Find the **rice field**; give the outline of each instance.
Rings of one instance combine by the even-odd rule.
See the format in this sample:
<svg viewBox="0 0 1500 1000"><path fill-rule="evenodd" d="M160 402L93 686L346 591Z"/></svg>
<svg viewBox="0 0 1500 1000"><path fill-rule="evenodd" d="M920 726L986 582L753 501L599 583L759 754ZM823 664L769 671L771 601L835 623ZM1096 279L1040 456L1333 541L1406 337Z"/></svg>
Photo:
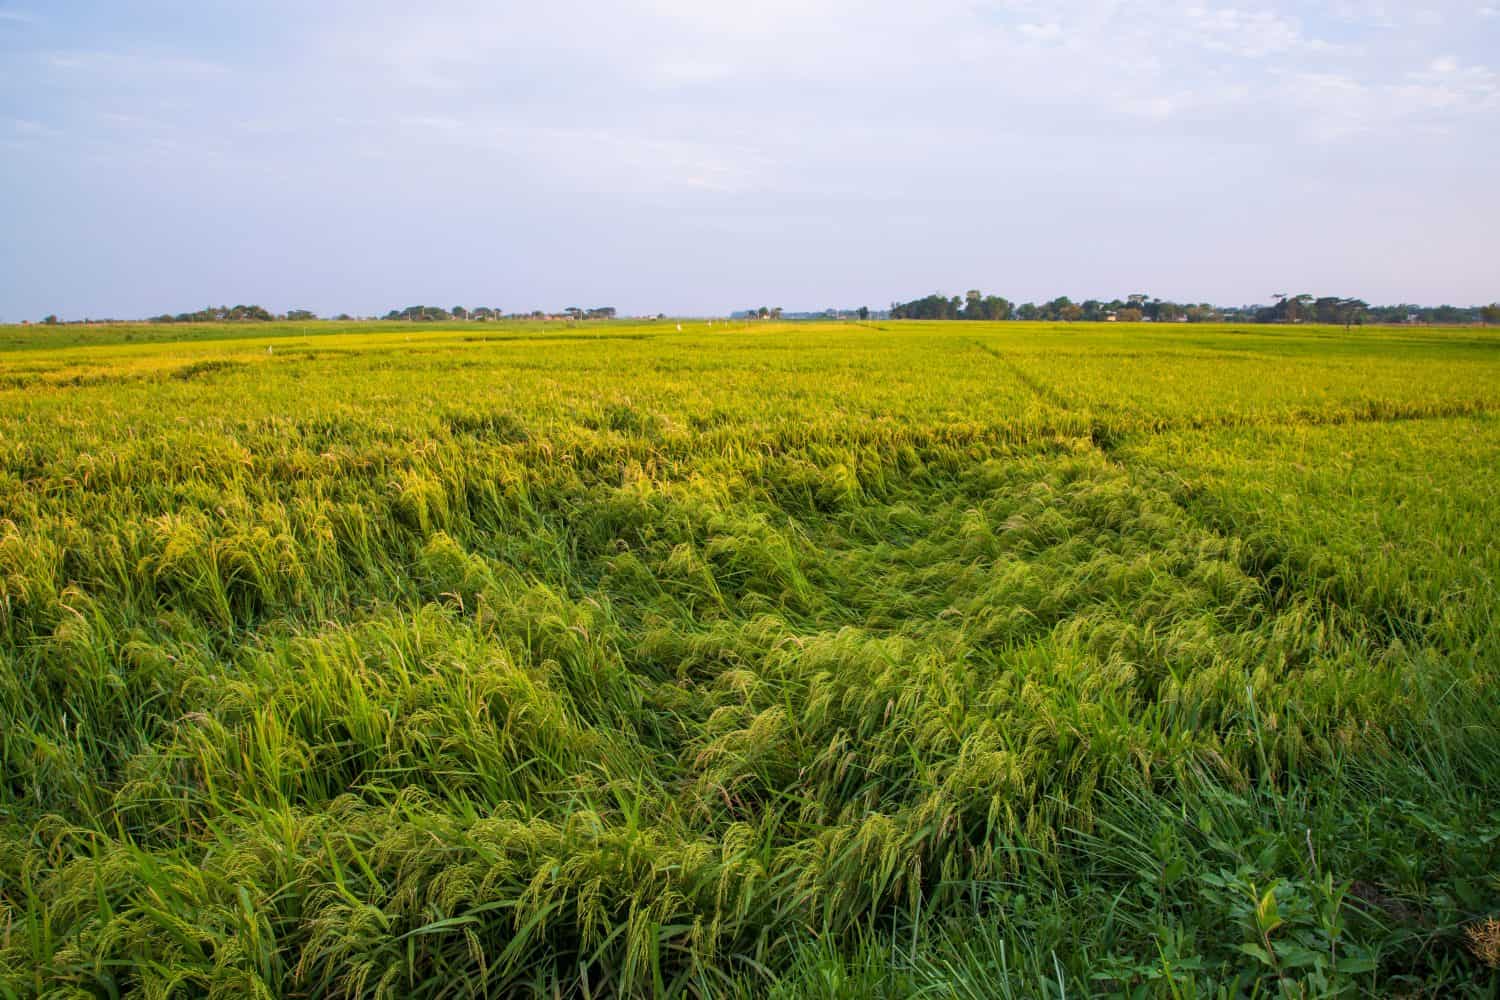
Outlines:
<svg viewBox="0 0 1500 1000"><path fill-rule="evenodd" d="M319 324L0 329L0 996L899 997L1495 996L1500 978L1500 335L1483 330L942 323Z"/></svg>

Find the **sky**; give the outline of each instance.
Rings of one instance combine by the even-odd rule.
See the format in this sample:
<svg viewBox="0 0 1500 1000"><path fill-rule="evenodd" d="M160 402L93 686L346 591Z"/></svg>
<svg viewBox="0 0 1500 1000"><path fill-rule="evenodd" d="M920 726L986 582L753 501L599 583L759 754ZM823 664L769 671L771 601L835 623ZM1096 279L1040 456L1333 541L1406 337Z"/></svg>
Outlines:
<svg viewBox="0 0 1500 1000"><path fill-rule="evenodd" d="M765 304L794 310L869 305L976 288L1018 301L1147 295L1231 305L1268 301L1275 292L1356 295L1377 303L1472 304L1500 299L1500 0L1296 2L1124 0L818 0L599 2L490 0L0 0L0 320L141 316L238 303L361 315L417 304L530 310L614 305L624 313L716 314Z"/></svg>

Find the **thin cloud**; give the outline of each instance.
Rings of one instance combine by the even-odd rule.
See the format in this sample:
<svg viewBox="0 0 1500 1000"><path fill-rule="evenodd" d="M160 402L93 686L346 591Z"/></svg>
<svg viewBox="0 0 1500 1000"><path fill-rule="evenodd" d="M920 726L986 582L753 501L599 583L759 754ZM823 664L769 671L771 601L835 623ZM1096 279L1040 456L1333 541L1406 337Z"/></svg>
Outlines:
<svg viewBox="0 0 1500 1000"><path fill-rule="evenodd" d="M399 232L443 246L449 232L487 234L479 261L516 247L507 267L543 285L573 273L580 244L661 243L663 264L634 249L612 262L622 287L646 291L667 271L715 267L680 305L709 309L740 280L827 273L852 289L951 279L1051 292L1041 269L1076 259L1078 232L1113 232L1127 223L1141 247L1130 260L1181 270L1184 294L1239 300L1228 284L1292 250L1255 244L1258 219L1324 185L1303 212L1353 235L1402 198L1424 200L1428 241L1449 200L1468 234L1476 218L1500 224L1500 201L1478 167L1500 157L1491 0L1334 0L931 0L780 0L751 6L658 0L603 5L587 0L528 5L452 0L419 6L387 0L189 6L172 19L86 17L89 0L78 10L5 38L1 114L56 129L45 141L0 127L11 149L0 168L23 208L50 184L121 185L120 196L214 217L255 201L281 206L266 217L333 216L374 253L388 212L399 217ZM672 257L709 226L741 234L716 262ZM402 248L390 247L365 268L394 282ZM782 244L764 220L815 219ZM467 272L461 237L444 264L456 285ZM1456 250L1445 271L1437 254L1430 273L1464 273L1473 253ZM1223 248L1224 261L1210 269L1213 254L1183 255L1185 245ZM249 248L261 218L238 215ZM868 236L897 226L895 244ZM1095 254L1101 276L1120 265ZM116 198L95 210L103 227ZM549 258L547 240L570 248ZM1402 236L1387 220L1380 239Z"/></svg>
<svg viewBox="0 0 1500 1000"><path fill-rule="evenodd" d="M59 73L94 77L104 80L147 80L151 78L200 78L225 76L229 71L224 64L188 56L142 52L120 51L65 50L45 53L40 57L44 66Z"/></svg>

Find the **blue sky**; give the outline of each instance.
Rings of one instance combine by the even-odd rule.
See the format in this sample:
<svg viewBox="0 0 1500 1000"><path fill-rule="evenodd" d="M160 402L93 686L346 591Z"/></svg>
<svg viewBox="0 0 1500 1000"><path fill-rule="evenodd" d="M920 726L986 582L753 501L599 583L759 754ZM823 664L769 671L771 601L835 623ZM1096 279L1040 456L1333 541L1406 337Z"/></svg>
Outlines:
<svg viewBox="0 0 1500 1000"><path fill-rule="evenodd" d="M976 287L1018 300L1131 294L1241 304L1284 291L1359 295L1378 302L1473 303L1500 298L1500 2L1177 2L1158 0L926 0L586 3L222 0L0 1L0 319L141 315L235 302L364 314L415 303L528 309L612 304L626 311L713 313L764 304L796 309L869 304Z"/></svg>

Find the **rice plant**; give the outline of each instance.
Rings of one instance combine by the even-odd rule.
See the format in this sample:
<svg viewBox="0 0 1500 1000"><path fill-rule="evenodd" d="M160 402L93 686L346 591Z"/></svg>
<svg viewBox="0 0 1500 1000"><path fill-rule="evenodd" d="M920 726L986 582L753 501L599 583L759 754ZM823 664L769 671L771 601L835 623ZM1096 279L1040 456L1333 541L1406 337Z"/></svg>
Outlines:
<svg viewBox="0 0 1500 1000"><path fill-rule="evenodd" d="M1500 476L1500 341L1471 331L1174 330L965 323L725 327L673 324L336 325L286 329L112 327L90 343L40 330L0 337L0 996L1182 996L1475 995L1500 989L1489 944L1500 905Z"/></svg>

